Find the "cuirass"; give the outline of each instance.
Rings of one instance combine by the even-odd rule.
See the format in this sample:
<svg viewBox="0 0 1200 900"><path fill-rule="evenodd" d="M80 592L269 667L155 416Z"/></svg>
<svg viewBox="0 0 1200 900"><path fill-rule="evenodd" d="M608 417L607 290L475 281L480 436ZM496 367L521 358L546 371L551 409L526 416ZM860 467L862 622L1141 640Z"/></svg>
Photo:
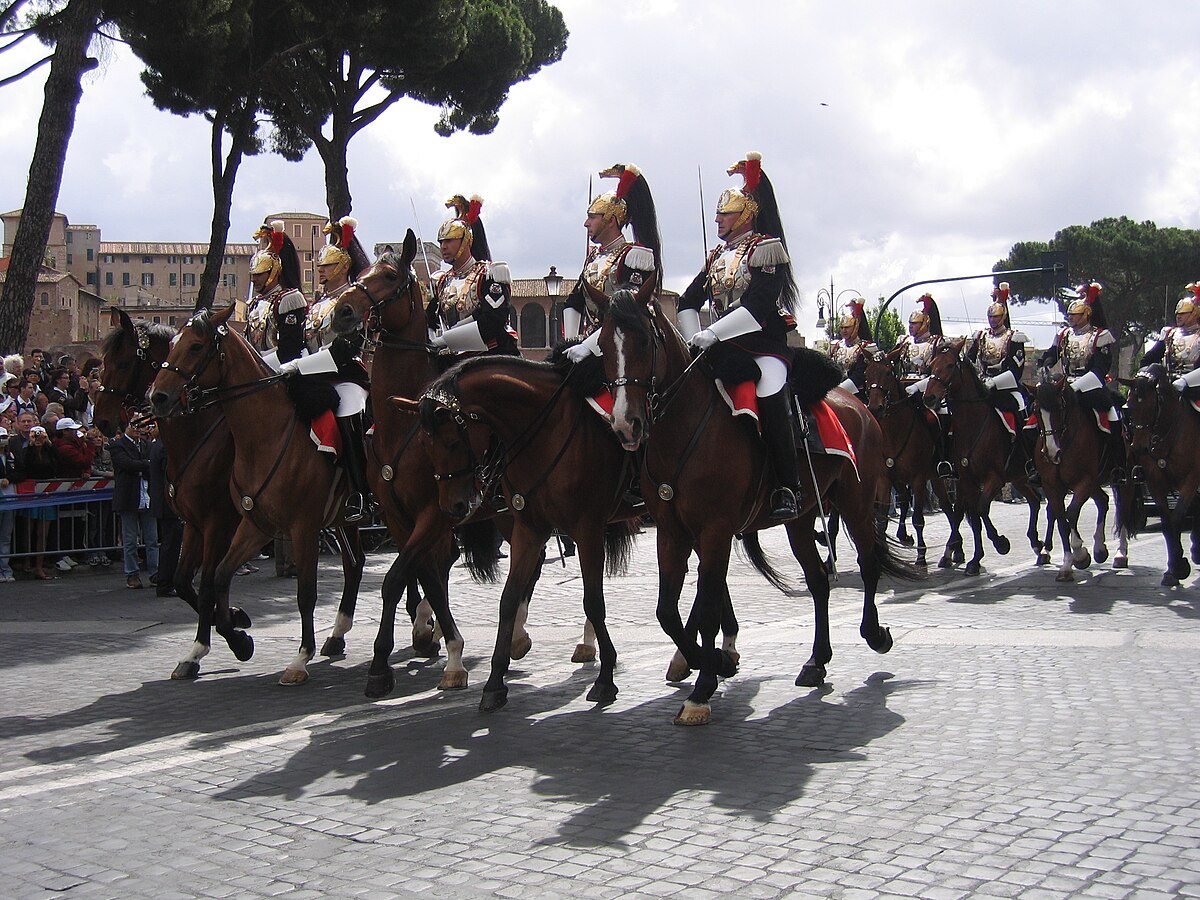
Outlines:
<svg viewBox="0 0 1200 900"><path fill-rule="evenodd" d="M332 314L339 298L349 287L348 283L329 293L324 293L311 305L305 325L305 339L310 351L314 352L332 342Z"/></svg>
<svg viewBox="0 0 1200 900"><path fill-rule="evenodd" d="M750 234L735 244L724 248L710 266L708 274L708 285L714 306L719 313L737 305L750 283L751 273L748 261L749 252L757 235Z"/></svg>
<svg viewBox="0 0 1200 900"><path fill-rule="evenodd" d="M1077 333L1073 330L1068 330L1064 341L1060 346L1060 352L1064 371L1071 375L1080 375L1086 371L1094 349L1096 331L1094 327L1090 326L1081 333Z"/></svg>
<svg viewBox="0 0 1200 900"><path fill-rule="evenodd" d="M851 368L856 362L862 348L862 341L856 341L849 345L840 340L831 346L830 355L831 359L840 369L843 375L848 375Z"/></svg>
<svg viewBox="0 0 1200 900"><path fill-rule="evenodd" d="M905 342L903 351L900 358L900 369L902 377L906 377L914 379L924 377L929 371L935 343L931 340L918 341L910 340Z"/></svg>
<svg viewBox="0 0 1200 900"><path fill-rule="evenodd" d="M438 307L441 319L447 328L474 317L478 307L480 282L484 275L486 264L480 263L464 274L450 273L438 283Z"/></svg>
<svg viewBox="0 0 1200 900"><path fill-rule="evenodd" d="M1175 376L1185 374L1200 365L1200 330L1190 333L1176 327L1171 333L1164 357L1169 373Z"/></svg>

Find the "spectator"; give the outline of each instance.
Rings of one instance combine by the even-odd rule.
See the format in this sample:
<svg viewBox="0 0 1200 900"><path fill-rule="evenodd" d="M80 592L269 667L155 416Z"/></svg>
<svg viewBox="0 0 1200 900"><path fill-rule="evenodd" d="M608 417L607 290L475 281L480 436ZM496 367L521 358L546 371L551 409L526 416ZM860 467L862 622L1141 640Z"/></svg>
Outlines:
<svg viewBox="0 0 1200 900"><path fill-rule="evenodd" d="M57 429L57 423L59 419L63 418L63 410L61 404L55 403L48 404L46 409L41 416L40 423L50 434L54 434Z"/></svg>
<svg viewBox="0 0 1200 900"><path fill-rule="evenodd" d="M18 354L13 354L4 357L3 363L4 367L4 371L13 376L19 377L25 368L23 358Z"/></svg>
<svg viewBox="0 0 1200 900"><path fill-rule="evenodd" d="M28 442L21 452L18 462L21 480L48 480L53 478L58 467L57 457L45 427L35 425L30 428ZM28 510L29 534L29 545L34 555L29 569L38 579L49 580L55 577L45 571L43 567L49 523L58 519L57 510L53 505Z"/></svg>
<svg viewBox="0 0 1200 900"><path fill-rule="evenodd" d="M156 579L158 568L158 539L156 522L149 508L148 476L150 467L149 452L143 428L131 422L110 444L115 476L113 507L121 522L126 588L141 589L143 585L140 578L137 552L139 528L145 547L147 568L152 584Z"/></svg>
<svg viewBox="0 0 1200 900"><path fill-rule="evenodd" d="M70 373L66 368L58 368L51 373L49 385L43 390L49 402L56 402L66 407L71 398Z"/></svg>
<svg viewBox="0 0 1200 900"><path fill-rule="evenodd" d="M16 405L14 401L4 393L0 393L0 426L4 427L10 433L14 430L17 413Z"/></svg>
<svg viewBox="0 0 1200 900"><path fill-rule="evenodd" d="M90 548L108 547L115 543L114 536L111 532L112 512L112 500L104 500L97 503L88 503L88 532L87 543ZM100 431L93 426L86 430L85 439L95 448L91 471L93 478L112 479L114 475L112 460L108 442ZM90 566L111 566L112 560L106 551L95 549L85 561Z"/></svg>
<svg viewBox="0 0 1200 900"><path fill-rule="evenodd" d="M26 377L21 380L18 393L15 400L19 412L31 412L40 418L44 405L38 403L38 396L36 392L36 383Z"/></svg>
<svg viewBox="0 0 1200 900"><path fill-rule="evenodd" d="M14 510L5 509L0 512L0 582L12 582L16 581L10 562L14 517ZM15 493L12 483L12 464L7 448L9 437L7 429L0 427L0 496L9 496Z"/></svg>
<svg viewBox="0 0 1200 900"><path fill-rule="evenodd" d="M93 425L95 403L101 389L101 384L98 377L94 376L82 379L79 389L74 393L69 403L65 405L65 410L68 415L80 422L85 430Z"/></svg>
<svg viewBox="0 0 1200 900"><path fill-rule="evenodd" d="M64 417L57 420L54 442L59 459L59 470L57 474L73 478L81 478L90 474L95 451L94 445L84 438L82 427L77 421Z"/></svg>
<svg viewBox="0 0 1200 900"><path fill-rule="evenodd" d="M150 442L150 509L156 519L160 541L158 575L156 583L156 595L160 597L175 596L173 584L181 546L183 523L176 513L167 495L167 459L165 445L159 436L157 422L152 421L148 427Z"/></svg>

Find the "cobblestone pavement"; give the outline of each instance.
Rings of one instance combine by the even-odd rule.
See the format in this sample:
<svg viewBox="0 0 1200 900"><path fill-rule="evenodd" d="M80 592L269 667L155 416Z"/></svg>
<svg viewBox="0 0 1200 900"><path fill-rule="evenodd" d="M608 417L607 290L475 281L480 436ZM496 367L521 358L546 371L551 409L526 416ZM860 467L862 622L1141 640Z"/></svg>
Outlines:
<svg viewBox="0 0 1200 900"><path fill-rule="evenodd" d="M581 620L577 565L552 553L531 614L532 652L513 668L509 706L490 716L476 711L492 641L498 587L473 585L455 568L453 597L467 636L472 685L464 692L437 692L441 664L396 652L397 692L371 703L362 696L387 555L373 556L345 659L315 662L309 685L287 689L275 683L299 636L289 582L264 571L235 581L236 597L253 614L257 653L245 664L217 645L193 684L167 679L191 642L191 613L180 601L126 589L116 570L0 586L0 895L17 898L250 897L712 897L1155 897L1200 896L1200 781L1196 780L1200 587L1159 588L1165 554L1157 533L1134 541L1129 571L1095 565L1074 584L1055 584L1053 569L1035 569L1023 540L1024 507L1000 506L997 518L1014 542L1008 557L988 556L980 579L934 569L924 584L887 584L880 611L897 641L890 655L877 656L858 638L859 581L844 571L832 602L835 655L826 687L800 690L792 683L809 650L811 610L805 595L782 596L740 562L730 584L741 625L741 672L721 685L708 728L680 729L670 722L687 691L662 679L672 649L653 619L656 582L652 531L641 538L630 574L606 583L619 660L619 701L599 710L583 699L596 668L569 663ZM326 556L318 622L331 625L338 582L334 558ZM763 542L783 562L782 533Z"/></svg>

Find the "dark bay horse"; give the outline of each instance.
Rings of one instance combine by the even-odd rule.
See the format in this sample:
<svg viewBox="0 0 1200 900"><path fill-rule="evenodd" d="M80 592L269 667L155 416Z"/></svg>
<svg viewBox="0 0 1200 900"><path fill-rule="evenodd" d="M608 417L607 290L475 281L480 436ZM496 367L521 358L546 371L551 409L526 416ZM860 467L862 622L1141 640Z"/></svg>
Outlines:
<svg viewBox="0 0 1200 900"><path fill-rule="evenodd" d="M1190 575L1191 568L1183 553L1181 533L1190 511L1195 508L1196 493L1200 486L1200 415L1174 387L1163 366L1156 363L1138 372L1135 378L1119 380L1130 390L1127 402L1126 417L1130 440L1130 460L1135 466L1131 473L1136 480L1141 480L1161 511L1162 533L1167 546L1168 565L1161 582L1162 586L1175 586ZM1191 551L1192 561L1200 565L1200 523L1193 521ZM1170 491L1178 491L1179 501L1174 509L1170 510L1168 495ZM1128 521L1129 515L1118 517Z"/></svg>
<svg viewBox="0 0 1200 900"><path fill-rule="evenodd" d="M1055 375L1042 380L1035 391L1040 432L1035 451L1035 460L1047 501L1048 517L1057 524L1063 551L1063 562L1056 577L1059 582L1073 582L1072 566L1085 570L1093 560L1101 564L1109 558L1104 536L1110 501L1103 487L1117 469L1125 465L1125 454L1110 452L1111 443L1094 422L1095 413L1081 402L1079 393L1072 390L1066 377ZM1091 555L1084 546L1077 528L1080 511L1090 497L1097 506L1097 519ZM1123 569L1127 564L1127 531L1121 513L1120 491L1115 491L1118 507L1117 514L1119 549L1113 565ZM1070 503L1065 502L1067 493L1073 494Z"/></svg>
<svg viewBox="0 0 1200 900"><path fill-rule="evenodd" d="M374 349L371 371L371 398L375 429L368 444L368 474L382 517L399 551L383 581L381 619L364 693L373 699L389 695L396 681L389 660L395 645L396 611L407 588L413 625L413 644L419 653L436 653L438 630L444 635L447 659L439 685L442 690L466 688L469 677L462 660L464 640L449 608L448 573L456 557L454 522L440 509L433 466L425 446L417 439L419 424L417 415L390 402L390 396L419 397L437 373L427 340L424 292L412 269L418 243L410 228L399 253L386 252L342 293L331 315L335 331L344 335L363 328ZM496 559L492 526L463 529L464 553L473 576L494 580ZM512 656L520 659L532 642L522 625L518 630ZM414 578L425 590L425 599L415 606Z"/></svg>
<svg viewBox="0 0 1200 900"><path fill-rule="evenodd" d="M227 639L234 627L228 602L234 572L279 532L292 538L297 570L297 602L302 624L300 650L281 675L280 684L302 684L308 680L307 663L316 653L313 617L316 605L319 534L323 527L339 526L354 537L355 565L348 570L339 616L351 622L364 562L356 527L346 525L339 515L348 490L340 471L310 442L309 423L300 418L287 390L252 347L226 325L234 306L216 312L198 311L185 324L151 386L151 402L156 415L166 420L207 404L206 396L221 404L233 439L233 460L228 476L219 484L197 485L198 502L212 502L217 491L227 491L243 515L213 574L211 586L202 581L199 600L202 629L215 620L217 632Z"/></svg>
<svg viewBox="0 0 1200 900"><path fill-rule="evenodd" d="M226 491L233 462L233 441L223 411L214 407L191 415L162 420L159 433L166 449L168 498L185 524L173 588L200 615L193 579L199 570L202 590L210 590L214 569L226 550L242 516ZM168 354L176 330L164 325L135 321L118 308L119 326L108 335L101 348L103 388L96 401L94 422L101 431L111 437L120 425L148 408L148 388ZM339 528L336 532L346 578L341 607L353 613L358 585L353 575L359 555L357 533ZM194 645L172 674L173 679L193 679L200 674L200 659L209 652L212 619L200 621ZM225 635L238 659L247 661L253 652L253 639L242 630L250 628L250 617L237 606L230 606L233 629ZM321 650L322 655L339 655L345 648L345 635L352 626L352 618L340 612Z"/></svg>
<svg viewBox="0 0 1200 900"><path fill-rule="evenodd" d="M647 304L627 292L618 292L612 299L600 337L606 375L614 400L612 427L626 449L642 448L641 489L657 531L659 572L658 621L699 675L675 722L682 725L704 725L711 717L710 701L720 678L736 674L736 661L714 643L728 597L727 574L733 537L741 533L750 560L779 587L782 579L763 560L755 531L772 525L765 504L771 489L764 445L756 433L728 411L711 376L693 364L688 349L657 303ZM884 482L882 433L867 408L843 390L834 389L826 397L857 451L857 468L845 457L818 454L812 460L816 484L801 456L802 515L786 524L791 550L801 565L815 604L815 634L812 653L797 679L798 686L820 686L832 655L828 617L829 577L815 543L816 497L838 508L855 543L865 590L860 633L875 652L885 653L893 646L889 630L880 624L874 596L881 572L916 579L916 572L896 559L876 529L876 512ZM696 609L700 641L683 624L678 605L692 550L700 557Z"/></svg>
<svg viewBox="0 0 1200 900"><path fill-rule="evenodd" d="M631 457L620 448L607 423L570 389L563 368L510 356L486 356L458 363L430 386L420 401L421 420L437 474L441 507L458 522L468 520L496 493L503 496L512 515L510 568L500 599L499 627L488 680L480 704L481 711L493 711L506 704L508 689L505 683L518 613L540 571L543 549L555 528L575 540L583 585L583 606L599 645L600 671L586 698L592 702L609 703L618 696L614 675L616 651L606 625L603 583L606 561L610 574L624 571L633 538L629 525L640 513L625 498L631 479Z"/></svg>
<svg viewBox="0 0 1200 900"><path fill-rule="evenodd" d="M1030 509L1027 537L1039 559L1046 546L1037 533L1041 498L1030 485L1015 443L1002 422L974 368L962 359L963 338L943 341L934 352L924 398L927 407L935 409L947 401L952 423L951 460L958 479L957 496L953 507L954 527L958 529L965 514L973 532L975 552L963 570L968 575L980 575L983 555L982 532L984 528L996 551L1005 556L1011 548L1009 540L997 531L990 518L990 505L1005 483L1010 482L1025 497Z"/></svg>
<svg viewBox="0 0 1200 900"><path fill-rule="evenodd" d="M963 560L962 538L952 515L953 504L944 480L936 475L935 439L924 418L927 413L913 398L906 394L897 373L894 357L874 359L865 367L864 382L868 408L880 424L885 444L885 473L893 488L908 489L911 496L913 525L916 536L916 565L925 567L927 548L924 537L924 511L930 487L938 499L940 506L950 525L950 534L938 567L944 568Z"/></svg>

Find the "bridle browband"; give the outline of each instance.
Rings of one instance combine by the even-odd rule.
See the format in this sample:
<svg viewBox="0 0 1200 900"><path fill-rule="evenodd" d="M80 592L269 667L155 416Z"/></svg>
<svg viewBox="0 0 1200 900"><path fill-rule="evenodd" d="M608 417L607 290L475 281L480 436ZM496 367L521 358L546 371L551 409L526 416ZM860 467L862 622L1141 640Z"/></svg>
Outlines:
<svg viewBox="0 0 1200 900"><path fill-rule="evenodd" d="M427 342L410 340L394 336L382 325L382 315L391 304L401 299L416 281L414 273L410 265L406 276L389 295L379 299L374 298L367 284L359 278L348 281L348 290L360 290L368 299L368 308L363 317L363 330L367 343L370 347L384 346L390 349L433 351ZM376 263L387 268L400 275L399 268L387 263Z"/></svg>
<svg viewBox="0 0 1200 900"><path fill-rule="evenodd" d="M289 376L280 373L276 373L253 381L221 387L203 388L199 386L199 380L215 359L224 364L225 355L222 343L229 333L227 326L223 324L213 327L212 341L197 368L189 372L166 360L161 363L159 368L179 376L184 382L179 392L179 402L181 414L188 415L197 413L223 402L241 399L280 382ZM194 316L185 323L184 328L194 325Z"/></svg>

